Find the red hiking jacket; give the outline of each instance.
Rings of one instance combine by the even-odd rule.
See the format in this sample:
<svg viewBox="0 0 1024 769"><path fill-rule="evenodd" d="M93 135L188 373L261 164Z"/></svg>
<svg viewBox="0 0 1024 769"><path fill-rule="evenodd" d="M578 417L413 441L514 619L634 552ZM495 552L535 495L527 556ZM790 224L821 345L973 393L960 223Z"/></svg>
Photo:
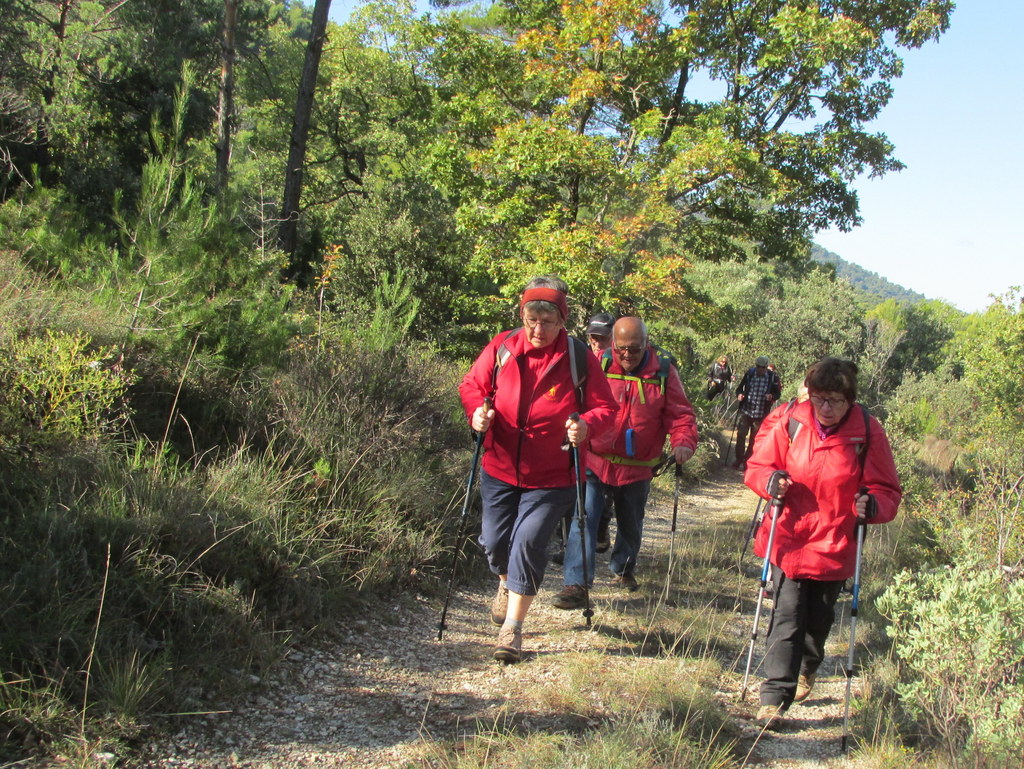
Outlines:
<svg viewBox="0 0 1024 769"><path fill-rule="evenodd" d="M744 476L745 484L761 497L768 498L767 485L774 470L786 470L793 482L786 494L777 525L771 562L782 569L787 576L794 579L845 580L854 575L856 554L856 516L854 500L860 487L865 485L876 500L877 510L870 523L883 523L894 519L903 494L888 439L879 422L869 414L870 436L866 436L863 406L854 403L836 431L823 440L818 436L812 403L801 403L759 434ZM769 536L770 516L766 515L758 531L755 543L755 553L763 559ZM790 445L790 417L796 421L798 428ZM862 471L860 451L867 442Z"/></svg>
<svg viewBox="0 0 1024 769"><path fill-rule="evenodd" d="M613 428L593 437L590 442L591 451L586 464L605 484L619 486L652 478L654 465L661 456L666 436L670 436L672 448L683 445L695 451L697 444L697 427L694 413L674 366L668 367L664 393L661 392L660 361L654 349L649 345L644 363L630 377L613 358L607 374L624 375L629 379L608 378L608 382L618 406ZM626 456L626 432L633 428L633 457Z"/></svg>
<svg viewBox="0 0 1024 769"><path fill-rule="evenodd" d="M460 397L468 420L492 390L492 380L499 348L503 342L511 354L499 370L493 397L495 417L484 437L483 467L489 475L512 485L525 488L552 488L575 485L575 476L571 463L572 451L562 449L566 439L565 422L572 413L580 412L593 438L609 427L615 411L615 404L598 360L590 351L579 350L587 368L582 410L578 403L567 353L568 337L563 329L554 343L544 348L533 348L522 333L504 331L493 338L477 358L459 386ZM537 378L531 393L523 391L523 376ZM586 447L580 446L580 461L585 467Z"/></svg>

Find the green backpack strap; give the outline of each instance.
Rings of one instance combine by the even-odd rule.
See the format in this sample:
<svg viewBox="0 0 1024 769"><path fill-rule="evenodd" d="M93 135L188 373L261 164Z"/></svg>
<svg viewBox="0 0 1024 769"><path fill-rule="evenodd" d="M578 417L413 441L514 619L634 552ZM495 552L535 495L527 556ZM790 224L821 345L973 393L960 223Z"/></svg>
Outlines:
<svg viewBox="0 0 1024 769"><path fill-rule="evenodd" d="M653 344L650 346L654 349L659 361L659 369L657 373L642 377L629 374L611 374L607 373L612 360L612 354L610 348L604 351L600 359L601 368L606 374L607 378L616 380L637 382L637 386L639 399L642 404L646 404L646 397L642 385L657 382L661 395L664 396L670 367L675 365L675 357Z"/></svg>

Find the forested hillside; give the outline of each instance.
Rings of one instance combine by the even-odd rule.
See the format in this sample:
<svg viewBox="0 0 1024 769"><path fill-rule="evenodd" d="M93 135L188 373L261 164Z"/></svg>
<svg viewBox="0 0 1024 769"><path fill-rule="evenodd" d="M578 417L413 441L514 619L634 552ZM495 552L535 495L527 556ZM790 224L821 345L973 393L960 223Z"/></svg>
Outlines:
<svg viewBox="0 0 1024 769"><path fill-rule="evenodd" d="M925 296L896 284L877 274L845 260L840 256L813 243L810 254L812 260L818 263L834 266L836 277L844 279L879 303L891 299L903 304L925 301Z"/></svg>
<svg viewBox="0 0 1024 769"><path fill-rule="evenodd" d="M868 125L889 102L907 50L940 44L954 8L949 0L733 1L494 2L483 7L443 3L422 17L404 0L369 2L344 27L327 22L329 3L209 0L20 0L0 4L0 682L0 759L14 762L47 756L85 767L98 754L129 758L151 729L173 729L177 714L201 712L258 679L289 647L337 630L381 595L439 595L451 560L472 446L455 386L493 332L518 325L518 297L529 276L557 273L570 286L569 332L579 334L593 311L642 315L659 344L675 352L687 390L699 395L710 360L727 353L737 371L769 353L790 397L810 363L830 354L858 363L861 399L885 424L902 476L907 534L890 560L892 649L881 652L876 704L889 726L863 738L933 765L1010 766L1024 742L1020 592L1024 462L1024 313L1016 292L969 316L942 302L888 299L866 310L862 295L811 260L814 232L858 222L854 179L900 169L899 148ZM716 413L695 395L702 437L689 482L720 461ZM940 655L919 633L948 638L950 649L990 649L991 655Z"/></svg>

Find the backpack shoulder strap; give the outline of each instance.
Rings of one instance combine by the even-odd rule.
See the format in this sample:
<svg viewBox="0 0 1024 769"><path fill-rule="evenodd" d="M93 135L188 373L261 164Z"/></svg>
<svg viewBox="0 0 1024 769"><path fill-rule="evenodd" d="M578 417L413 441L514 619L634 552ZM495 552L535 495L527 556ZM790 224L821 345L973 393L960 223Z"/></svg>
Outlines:
<svg viewBox="0 0 1024 769"><path fill-rule="evenodd" d="M865 438L863 443L859 449L859 459L862 475L863 473L867 452L870 442L871 429L870 420L870 414L867 408L858 403L864 419L865 433Z"/></svg>
<svg viewBox="0 0 1024 769"><path fill-rule="evenodd" d="M570 369L579 409L582 412L584 405L584 389L587 377L587 356L591 354L587 345L580 340L573 336L568 336L568 354Z"/></svg>
<svg viewBox="0 0 1024 769"><path fill-rule="evenodd" d="M590 354L589 348L581 341L569 335L568 340L568 354L570 370L579 410L582 411L584 400L584 389L587 376L587 362L586 355ZM496 351L495 365L492 373L491 392L492 398L496 392L498 375L503 367L512 355L511 351L507 343L513 336L521 332L521 327L509 332L502 340Z"/></svg>
<svg viewBox="0 0 1024 769"><path fill-rule="evenodd" d="M507 343L515 335L521 332L522 328L517 328L509 332L502 340L496 351L495 365L492 372L491 392L492 399L497 387L497 381L500 371L511 356L511 351Z"/></svg>
<svg viewBox="0 0 1024 769"><path fill-rule="evenodd" d="M801 422L790 416L788 420L787 429L790 445L793 443L797 435L804 426ZM787 414L793 410L798 404L798 400L794 398L785 406Z"/></svg>
<svg viewBox="0 0 1024 769"><path fill-rule="evenodd" d="M858 458L862 474L866 460L867 450L870 443L871 428L870 423L870 412L861 403L855 404L860 408L865 424L865 437L864 442L857 447ZM799 431L803 428L803 424L799 422L794 418L790 416L787 429L791 446ZM787 413L795 407L796 403L796 399L792 399L787 407Z"/></svg>
<svg viewBox="0 0 1024 769"><path fill-rule="evenodd" d="M659 370L657 376L660 381L660 389L662 396L665 393L667 380L669 376L670 368L676 365L675 358L671 354L656 345L654 348L659 360Z"/></svg>

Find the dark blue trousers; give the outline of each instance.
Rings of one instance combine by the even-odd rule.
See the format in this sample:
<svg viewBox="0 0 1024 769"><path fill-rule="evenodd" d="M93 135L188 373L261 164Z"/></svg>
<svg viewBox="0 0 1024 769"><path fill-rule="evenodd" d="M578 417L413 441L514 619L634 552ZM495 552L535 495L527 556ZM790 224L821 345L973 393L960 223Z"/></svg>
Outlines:
<svg viewBox="0 0 1024 769"><path fill-rule="evenodd" d="M484 549L490 569L495 574L507 574L507 585L510 590L521 595L531 596L536 595L543 579L548 559L548 545L552 535L564 516L574 508L576 497L576 486L536 489L517 487L494 478L481 469L480 489L483 505L481 534L478 540Z"/></svg>

